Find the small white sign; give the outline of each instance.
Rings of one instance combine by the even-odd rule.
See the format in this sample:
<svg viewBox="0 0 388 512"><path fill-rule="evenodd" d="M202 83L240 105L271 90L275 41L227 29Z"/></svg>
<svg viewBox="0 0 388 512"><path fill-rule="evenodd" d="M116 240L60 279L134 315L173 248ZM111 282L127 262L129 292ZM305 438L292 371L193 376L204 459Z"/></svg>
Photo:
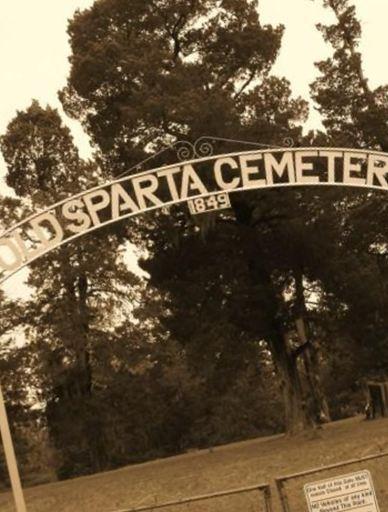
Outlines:
<svg viewBox="0 0 388 512"><path fill-rule="evenodd" d="M365 470L351 474L304 485L304 490L310 512L340 512L348 510L354 512L380 512L370 472Z"/></svg>

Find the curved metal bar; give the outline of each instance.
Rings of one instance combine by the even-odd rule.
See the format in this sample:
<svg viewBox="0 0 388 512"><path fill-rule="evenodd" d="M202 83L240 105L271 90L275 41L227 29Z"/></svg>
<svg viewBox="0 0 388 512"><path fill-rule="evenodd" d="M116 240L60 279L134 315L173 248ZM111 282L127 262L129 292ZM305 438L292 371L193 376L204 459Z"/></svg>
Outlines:
<svg viewBox="0 0 388 512"><path fill-rule="evenodd" d="M180 506L198 502L201 501L207 501L240 494L244 493L263 492L265 501L266 511L271 511L271 504L270 488L269 484L262 484L258 485L242 487L227 491L223 491L200 495L162 503L156 503L152 505L146 505L134 508L120 510L115 512L147 512L168 508L175 506Z"/></svg>
<svg viewBox="0 0 388 512"><path fill-rule="evenodd" d="M178 140L170 145L151 155L145 159L118 175L117 179L124 177L130 174L134 170L140 170L143 165L161 155L172 149L176 148L178 146L182 146L176 150L178 160L184 160L190 158L194 158L195 154L195 150L193 144L187 141Z"/></svg>
<svg viewBox="0 0 388 512"><path fill-rule="evenodd" d="M197 147L199 142L205 140L211 141L216 142L214 141L233 143L254 147L270 149L284 149L284 147L290 148L294 146L294 142L291 137L287 137L283 140L284 146L273 144L269 144L261 143L253 141L250 141L235 139L226 138L214 136L202 136L195 142L194 147Z"/></svg>
<svg viewBox="0 0 388 512"><path fill-rule="evenodd" d="M33 214L0 233L0 238L2 238L18 227L19 227L44 213L49 212L67 202L71 200L83 197L85 194L99 190L117 183L123 182L131 178L137 177L155 172L174 168L182 163L174 163L162 167L140 172L130 176L121 177L111 181L91 188L87 190L68 197L57 202L52 205ZM347 148L309 147L300 147L296 148L291 148L288 150L293 152L300 151L319 151L348 152L364 154L366 153L384 157L388 157L388 153L375 150L367 150ZM263 154L267 152L282 152L287 150L283 147L272 149L266 149L258 151L252 150L244 152L239 151L235 152L216 155L209 157L194 158L184 162L190 165L203 162L207 160L214 160L218 158L231 157L242 155L247 155L259 153ZM369 188L381 190L381 187L371 186ZM196 198L194 196L189 199ZM340 185L345 186L341 183ZM331 184L336 185L336 183Z"/></svg>
<svg viewBox="0 0 388 512"><path fill-rule="evenodd" d="M134 170L140 170L143 165L170 150L177 148L176 151L178 159L182 161L192 158L211 157L214 152L214 148L210 141L214 142L216 141L223 142L236 143L253 147L272 149L281 149L285 147L290 148L294 146L294 141L291 137L287 137L283 140L284 146L270 144L266 144L250 141L212 136L200 136L194 143L184 140L178 140L175 142L155 153L118 175L117 179L129 175Z"/></svg>
<svg viewBox="0 0 388 512"><path fill-rule="evenodd" d="M159 172L171 170L184 166L194 165L202 162L235 157L248 157L252 155L263 155L268 153L313 151L319 153L323 151L341 153L351 152L352 154L373 155L388 159L388 154L377 151L358 150L346 148L308 148L293 148L289 149L281 148L249 151L207 156L165 166L141 172L131 176L118 179L92 188L60 201L46 209L32 215L1 233L0 240L11 233L43 215L54 211L65 204L95 192L147 175L155 175ZM62 240L57 245L49 247L41 251L35 256L30 258L15 269L0 278L0 284L5 281L37 259L69 242L98 229L130 217L162 208L200 198L223 193L229 193L275 188L302 186L342 186L357 188L365 188L379 190L387 190L381 186L356 183L345 184L341 182L327 181L316 183L296 183L292 182L274 183L268 183L251 186L238 186L232 189L212 190L205 193L194 194L189 197L179 198L142 208L138 211L132 211L115 218L110 218L96 225L91 226L81 232L73 234Z"/></svg>

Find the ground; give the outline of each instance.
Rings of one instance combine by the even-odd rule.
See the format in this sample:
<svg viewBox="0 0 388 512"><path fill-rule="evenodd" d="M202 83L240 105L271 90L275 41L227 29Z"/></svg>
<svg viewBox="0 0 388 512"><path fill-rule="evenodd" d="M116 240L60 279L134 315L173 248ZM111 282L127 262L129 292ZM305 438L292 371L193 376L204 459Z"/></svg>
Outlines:
<svg viewBox="0 0 388 512"><path fill-rule="evenodd" d="M252 440L132 466L92 476L30 488L26 490L28 512L104 512L123 511L135 507L244 486L248 486L266 482L273 484L276 477L313 468L388 451L388 419L366 421L361 418L353 418L329 424L314 433L295 437L277 436ZM357 464L329 472L319 472L308 477L290 481L286 487L290 500L291 512L307 512L302 490L305 483L339 475L347 474L360 469L369 469L372 474L382 512L388 511L388 456L378 460ZM260 493L249 493L236 497L162 509L168 512L226 511L231 512L263 512ZM11 494L0 494L0 512L14 512ZM274 512L280 510L274 485Z"/></svg>

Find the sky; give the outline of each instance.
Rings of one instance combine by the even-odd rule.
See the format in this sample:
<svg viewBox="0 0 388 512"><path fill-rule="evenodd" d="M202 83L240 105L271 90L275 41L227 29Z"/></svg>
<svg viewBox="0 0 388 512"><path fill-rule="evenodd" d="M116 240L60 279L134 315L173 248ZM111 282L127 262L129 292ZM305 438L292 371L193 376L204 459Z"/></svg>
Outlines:
<svg viewBox="0 0 388 512"><path fill-rule="evenodd" d="M90 156L90 145L79 124L66 117L57 98L57 93L65 84L69 69L68 57L70 52L66 30L68 20L77 9L83 9L92 5L94 0L0 0L0 134L4 132L17 110L22 110L29 106L33 98L37 99L44 105L48 104L61 110L65 122L71 129L82 157ZM259 10L262 23L284 24L286 28L280 55L273 70L275 74L288 77L294 93L309 99L309 85L318 74L313 63L330 56L330 49L314 26L319 22L330 24L334 19L329 10L322 8L322 0L259 0ZM383 49L387 49L387 38L388 0L354 0L363 28L362 49L365 73L373 87L388 83L388 69L385 63ZM4 285L4 289L13 297L23 296L25 290L23 283L25 272ZM307 128L320 128L319 113L312 108ZM0 193L8 193L4 184L5 165L0 154Z"/></svg>
<svg viewBox="0 0 388 512"><path fill-rule="evenodd" d="M261 20L266 23L276 24L280 23L284 25L286 30L283 38L281 53L272 71L277 74L286 76L290 80L294 93L309 99L309 84L317 77L317 70L314 63L328 57L332 54L330 46L324 42L322 35L315 27L317 23L330 24L335 21L334 14L328 9L322 7L322 0L259 0ZM385 60L385 54L388 44L387 26L388 12L388 0L351 0L357 11L357 17L361 20L363 33L360 48L363 58L363 63L365 74L373 88L388 83L388 70ZM308 128L316 128L320 126L320 117L318 112L311 107Z"/></svg>

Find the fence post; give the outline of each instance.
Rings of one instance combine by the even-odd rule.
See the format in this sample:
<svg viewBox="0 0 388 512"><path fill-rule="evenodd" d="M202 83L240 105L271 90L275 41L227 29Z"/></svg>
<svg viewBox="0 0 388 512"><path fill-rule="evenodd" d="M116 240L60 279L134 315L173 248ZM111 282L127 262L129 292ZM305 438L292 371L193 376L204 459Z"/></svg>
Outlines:
<svg viewBox="0 0 388 512"><path fill-rule="evenodd" d="M17 464L14 448L10 431L7 414L5 406L3 394L0 385L0 428L6 462L10 479L17 512L27 512Z"/></svg>
<svg viewBox="0 0 388 512"><path fill-rule="evenodd" d="M291 512L290 509L287 495L284 488L284 480L282 479L277 479L275 480L279 495L283 512Z"/></svg>
<svg viewBox="0 0 388 512"><path fill-rule="evenodd" d="M272 499L271 490L269 486L266 486L264 489L265 508L265 511L268 512L273 512L272 505Z"/></svg>

